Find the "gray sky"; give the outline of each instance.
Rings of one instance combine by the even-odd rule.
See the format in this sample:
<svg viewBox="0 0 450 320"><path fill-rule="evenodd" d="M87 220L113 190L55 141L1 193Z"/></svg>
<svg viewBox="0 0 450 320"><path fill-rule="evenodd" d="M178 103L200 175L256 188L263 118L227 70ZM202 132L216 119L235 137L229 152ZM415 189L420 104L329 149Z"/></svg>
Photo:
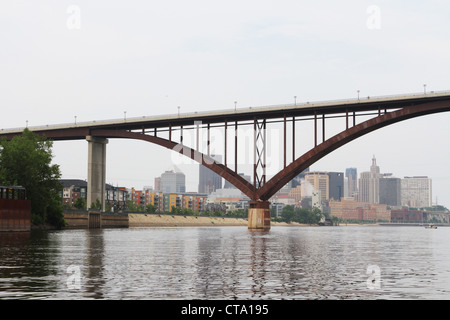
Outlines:
<svg viewBox="0 0 450 320"><path fill-rule="evenodd" d="M135 117L177 113L177 105L184 112L233 109L235 100L240 108L288 103L299 102L355 98L359 89L361 96L373 96L423 92L425 83L428 91L450 90L448 77L450 66L450 2L443 0L417 1L333 1L329 0L309 1L293 0L263 1L86 1L33 1L3 0L0 4L0 129L29 126L74 122L75 115L78 122L122 118ZM450 174L447 163L449 158L450 114L444 113L410 120L376 131L337 150L312 166L311 170L344 171L348 167L357 167L358 173L369 170L374 154L382 172L391 172L397 177L423 175L433 178L433 200L450 208ZM175 161L170 151L144 142L112 140L108 143L107 181L115 185L140 188L146 185L153 186L155 177L176 165L187 175L187 191L197 191L199 165ZM60 164L64 178L86 179L87 170L87 143L83 141L54 143L55 163Z"/></svg>

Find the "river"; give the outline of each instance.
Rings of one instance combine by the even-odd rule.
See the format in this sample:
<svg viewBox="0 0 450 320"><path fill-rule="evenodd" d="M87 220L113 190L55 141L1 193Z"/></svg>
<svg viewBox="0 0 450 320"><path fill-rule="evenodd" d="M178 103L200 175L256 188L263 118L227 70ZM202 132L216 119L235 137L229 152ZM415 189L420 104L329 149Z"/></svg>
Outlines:
<svg viewBox="0 0 450 320"><path fill-rule="evenodd" d="M450 228L442 227L432 230L421 227L363 226L319 227L277 227L265 232L251 232L245 227L179 227L46 231L0 234L0 299L150 299L154 300L221 299L265 300L296 299L450 299Z"/></svg>

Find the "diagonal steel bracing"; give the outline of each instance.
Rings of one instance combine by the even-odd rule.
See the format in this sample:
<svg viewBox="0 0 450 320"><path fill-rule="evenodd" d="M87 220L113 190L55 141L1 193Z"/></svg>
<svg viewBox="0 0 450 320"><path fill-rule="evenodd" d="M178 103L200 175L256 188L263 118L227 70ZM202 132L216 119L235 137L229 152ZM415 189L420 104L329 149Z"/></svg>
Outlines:
<svg viewBox="0 0 450 320"><path fill-rule="evenodd" d="M253 174L254 178L254 187L257 189L261 188L266 182L266 119L260 120L254 119L254 170Z"/></svg>

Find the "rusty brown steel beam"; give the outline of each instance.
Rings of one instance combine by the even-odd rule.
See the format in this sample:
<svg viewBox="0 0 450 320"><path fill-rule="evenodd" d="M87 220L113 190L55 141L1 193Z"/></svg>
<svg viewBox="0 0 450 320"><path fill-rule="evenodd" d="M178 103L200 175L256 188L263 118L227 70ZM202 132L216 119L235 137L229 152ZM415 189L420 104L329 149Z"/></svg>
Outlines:
<svg viewBox="0 0 450 320"><path fill-rule="evenodd" d="M284 122L283 126L284 130L284 169L286 166L287 159L286 152L287 147L287 142L286 129L287 131L286 124L286 116L284 116L284 121L282 122Z"/></svg>
<svg viewBox="0 0 450 320"><path fill-rule="evenodd" d="M314 145L316 148L317 144L317 113L314 113Z"/></svg>
<svg viewBox="0 0 450 320"><path fill-rule="evenodd" d="M69 128L71 129L52 130L48 130L32 131L39 135L55 141L68 140L85 140L86 136L90 135L90 128ZM23 131L20 132L5 134L4 135L0 134L0 137L4 137L8 140L10 140L16 136L22 135Z"/></svg>
<svg viewBox="0 0 450 320"><path fill-rule="evenodd" d="M292 161L295 161L295 116L293 116L292 121L293 126L292 131Z"/></svg>
<svg viewBox="0 0 450 320"><path fill-rule="evenodd" d="M346 119L346 129L350 128L349 127L348 111L346 108L346 117L345 115Z"/></svg>
<svg viewBox="0 0 450 320"><path fill-rule="evenodd" d="M225 124L224 133L225 131L224 138L224 165L227 166L227 122L225 119Z"/></svg>
<svg viewBox="0 0 450 320"><path fill-rule="evenodd" d="M239 172L238 171L238 139L238 124L236 120L235 125L235 173Z"/></svg>
<svg viewBox="0 0 450 320"><path fill-rule="evenodd" d="M210 156L210 125L208 122L207 127L207 155Z"/></svg>
<svg viewBox="0 0 450 320"><path fill-rule="evenodd" d="M325 114L323 114L322 117L322 142L326 141L325 140Z"/></svg>

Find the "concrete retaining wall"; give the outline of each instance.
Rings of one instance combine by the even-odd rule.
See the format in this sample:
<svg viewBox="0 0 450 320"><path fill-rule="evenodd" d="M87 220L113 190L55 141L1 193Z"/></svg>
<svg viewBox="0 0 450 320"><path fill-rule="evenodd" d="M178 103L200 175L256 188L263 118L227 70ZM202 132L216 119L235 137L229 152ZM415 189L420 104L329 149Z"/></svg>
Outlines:
<svg viewBox="0 0 450 320"><path fill-rule="evenodd" d="M64 212L64 217L68 225L65 227L68 229L80 229L97 228L129 228L129 220L128 215L124 216L119 215L115 215L100 213L100 221L98 221L98 215L94 214L93 213L90 221L88 212L81 211L79 212Z"/></svg>

